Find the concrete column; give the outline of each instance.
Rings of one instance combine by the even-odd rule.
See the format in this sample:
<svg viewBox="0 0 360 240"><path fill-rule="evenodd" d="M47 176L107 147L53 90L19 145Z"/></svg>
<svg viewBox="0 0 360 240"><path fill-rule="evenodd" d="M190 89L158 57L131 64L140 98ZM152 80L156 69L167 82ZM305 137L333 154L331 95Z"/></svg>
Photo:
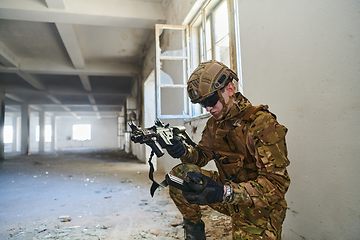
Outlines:
<svg viewBox="0 0 360 240"><path fill-rule="evenodd" d="M39 114L39 153L44 153L45 151L45 113L44 111L40 111Z"/></svg>
<svg viewBox="0 0 360 240"><path fill-rule="evenodd" d="M29 105L27 104L22 104L21 107L21 154L26 155L28 155L29 151L29 137L30 131L29 127L30 121L30 116Z"/></svg>
<svg viewBox="0 0 360 240"><path fill-rule="evenodd" d="M4 160L4 133L5 115L5 95L3 91L0 91L0 161L3 160Z"/></svg>
<svg viewBox="0 0 360 240"><path fill-rule="evenodd" d="M51 135L52 137L51 140L52 138L51 143L51 150L52 152L55 151L56 147L56 118L57 117L53 116L51 118L51 128L52 133Z"/></svg>
<svg viewBox="0 0 360 240"><path fill-rule="evenodd" d="M17 141L16 142L16 152L21 152L21 112L18 117L17 115L16 122L17 122L16 137Z"/></svg>
<svg viewBox="0 0 360 240"><path fill-rule="evenodd" d="M12 119L13 135L12 150L12 152L16 152L17 150L17 133L18 135L17 131L18 129L17 122L17 114L13 116Z"/></svg>

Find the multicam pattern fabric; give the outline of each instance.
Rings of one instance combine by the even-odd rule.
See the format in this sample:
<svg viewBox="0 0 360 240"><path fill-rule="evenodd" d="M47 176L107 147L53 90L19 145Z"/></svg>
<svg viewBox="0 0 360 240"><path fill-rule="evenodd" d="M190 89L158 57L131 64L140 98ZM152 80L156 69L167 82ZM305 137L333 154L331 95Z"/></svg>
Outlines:
<svg viewBox="0 0 360 240"><path fill-rule="evenodd" d="M264 108L254 113L245 122L244 115L249 110L254 109L249 101L239 93L236 94L237 100L224 119L217 121L213 118L209 119L203 131L202 139L199 143L199 148L188 146L186 155L180 159L184 164L179 165L172 170L172 174L181 177L188 171L200 171L204 174L223 184L227 184L231 186L233 193L228 203L218 203L209 206L214 209L232 217L233 239L281 239L282 224L285 217L287 206L284 196L288 189L290 181L286 168L289 164L285 139L287 129L276 121L276 116ZM189 204L178 189L170 186L170 195L178 208L185 218L196 223L201 220L201 213L199 205ZM200 168L215 159L218 171L206 171Z"/></svg>

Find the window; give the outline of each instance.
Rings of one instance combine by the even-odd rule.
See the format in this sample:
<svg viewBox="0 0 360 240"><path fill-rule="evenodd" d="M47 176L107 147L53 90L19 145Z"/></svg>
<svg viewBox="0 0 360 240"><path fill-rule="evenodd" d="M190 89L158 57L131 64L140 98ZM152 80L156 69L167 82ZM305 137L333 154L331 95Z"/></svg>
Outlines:
<svg viewBox="0 0 360 240"><path fill-rule="evenodd" d="M197 15L190 25L191 33L191 38L196 38L198 41L192 41L191 57L200 60L192 63L192 69L196 67L199 62L212 59L220 61L231 67L230 56L230 50L229 24L228 5L226 0L213 0L211 1L207 1ZM193 50L196 48L200 50L199 52ZM196 57L197 54L201 57Z"/></svg>
<svg viewBox="0 0 360 240"><path fill-rule="evenodd" d="M197 116L207 112L198 104L191 104L187 95L186 86L189 74L197 67L199 63L208 60L214 60L221 61L237 73L239 78L239 84L234 87L242 92L241 83L241 73L238 16L237 17L238 0L204 0L204 4L199 9L195 16L188 26L178 26L172 25L156 24L155 30L156 40L155 46L156 50L156 117L162 119L172 119L187 118Z"/></svg>
<svg viewBox="0 0 360 240"><path fill-rule="evenodd" d="M13 127L11 126L4 126L4 143L12 143L13 141Z"/></svg>
<svg viewBox="0 0 360 240"><path fill-rule="evenodd" d="M89 124L76 124L78 125L73 125L73 140L81 141L90 140L91 140L91 125Z"/></svg>
<svg viewBox="0 0 360 240"><path fill-rule="evenodd" d="M214 29L213 27L214 35L214 44L215 48L214 50L215 54L214 59L224 63L225 64L230 67L230 63L229 38L229 33L228 14L227 5L226 1L222 1L215 9L213 12L213 21Z"/></svg>
<svg viewBox="0 0 360 240"><path fill-rule="evenodd" d="M45 142L51 142L52 140L52 138L51 125L45 125ZM40 140L40 126L38 126L40 125L36 126L36 141L39 142Z"/></svg>
<svg viewBox="0 0 360 240"><path fill-rule="evenodd" d="M235 87L241 91L242 91L241 79L240 48L239 39L238 23L237 25L238 20L234 13L237 13L235 5L237 4L237 0L207 0L203 5L196 16L189 25L190 41L191 45L190 52L190 73L197 67L200 62L208 60L216 60L222 62L239 74L239 84ZM198 105L192 105L192 116L194 116L206 113L206 110L197 104Z"/></svg>
<svg viewBox="0 0 360 240"><path fill-rule="evenodd" d="M188 77L188 26L181 26L156 24L155 30L156 38L156 67L155 72L156 82L156 114L157 118L165 119L184 118L190 118L190 102L187 94L187 90L186 86Z"/></svg>

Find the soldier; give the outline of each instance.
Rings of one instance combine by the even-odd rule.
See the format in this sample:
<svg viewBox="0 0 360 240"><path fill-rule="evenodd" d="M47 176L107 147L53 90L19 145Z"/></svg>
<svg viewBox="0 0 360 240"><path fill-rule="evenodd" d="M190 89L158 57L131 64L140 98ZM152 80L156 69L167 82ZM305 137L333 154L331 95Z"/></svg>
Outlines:
<svg viewBox="0 0 360 240"><path fill-rule="evenodd" d="M288 189L290 181L286 168L289 164L285 139L287 128L277 122L275 115L269 111L265 105L254 106L239 92L235 92L233 80L239 81L237 75L225 65L216 61L202 62L194 71L187 82L187 90L192 103L200 103L212 116L208 120L202 134L202 138L196 147L187 145L179 140L175 140L174 145L166 150L172 157L181 159L182 163L173 168L169 174L185 179L192 191L183 191L170 185L170 196L183 216L186 240L206 240L204 223L201 219L200 205L208 205L215 210L231 217L233 239L266 239L277 240L281 239L282 225L286 214L287 204L284 196ZM218 171L208 171L200 169L211 160L215 161Z"/></svg>

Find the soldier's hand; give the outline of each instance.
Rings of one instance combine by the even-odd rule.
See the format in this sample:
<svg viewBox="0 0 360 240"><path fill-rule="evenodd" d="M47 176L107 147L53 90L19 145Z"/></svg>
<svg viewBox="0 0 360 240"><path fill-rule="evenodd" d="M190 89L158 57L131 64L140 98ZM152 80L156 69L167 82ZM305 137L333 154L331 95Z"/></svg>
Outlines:
<svg viewBox="0 0 360 240"><path fill-rule="evenodd" d="M206 176L199 172L187 172L187 180L189 187L194 191L181 191L186 200L191 204L207 205L223 201L224 191L224 185L217 182L211 178Z"/></svg>
<svg viewBox="0 0 360 240"><path fill-rule="evenodd" d="M170 141L174 144L172 145L167 147L166 149L170 156L172 156L174 158L179 158L185 155L186 150L185 147L182 142L181 138L178 136L176 136Z"/></svg>

